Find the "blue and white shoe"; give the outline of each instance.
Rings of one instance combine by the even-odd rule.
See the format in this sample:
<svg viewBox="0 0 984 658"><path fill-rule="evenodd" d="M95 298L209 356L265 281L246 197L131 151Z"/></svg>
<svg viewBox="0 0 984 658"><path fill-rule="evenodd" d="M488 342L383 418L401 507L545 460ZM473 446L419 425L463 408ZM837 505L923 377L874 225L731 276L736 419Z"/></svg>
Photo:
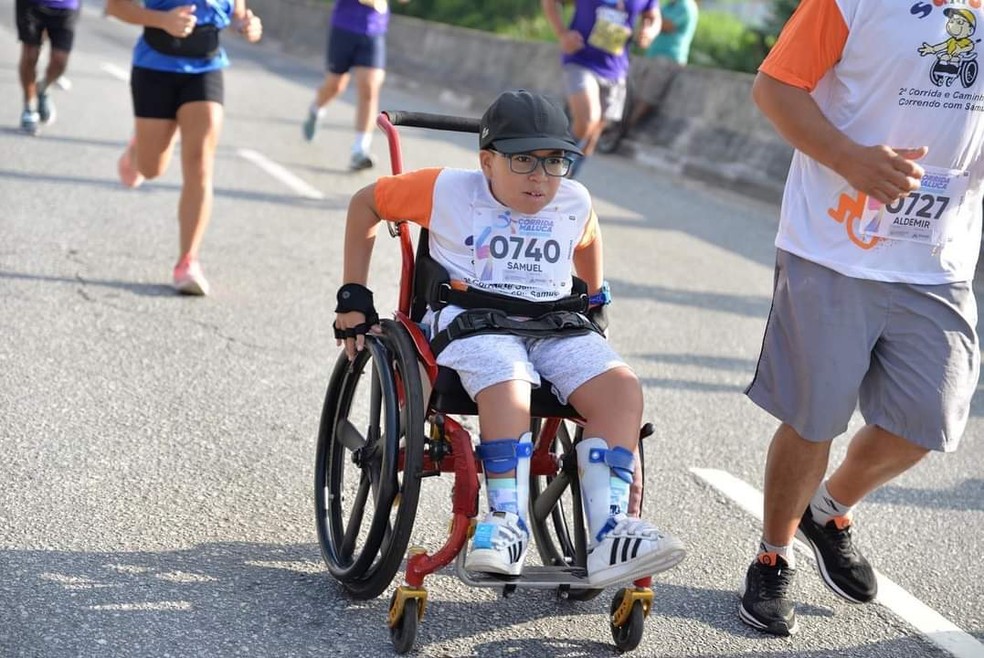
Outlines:
<svg viewBox="0 0 984 658"><path fill-rule="evenodd" d="M513 576L520 575L530 540L529 530L517 514L509 512L489 512L483 521L476 525L472 543L472 548L465 560L465 567L468 571Z"/></svg>

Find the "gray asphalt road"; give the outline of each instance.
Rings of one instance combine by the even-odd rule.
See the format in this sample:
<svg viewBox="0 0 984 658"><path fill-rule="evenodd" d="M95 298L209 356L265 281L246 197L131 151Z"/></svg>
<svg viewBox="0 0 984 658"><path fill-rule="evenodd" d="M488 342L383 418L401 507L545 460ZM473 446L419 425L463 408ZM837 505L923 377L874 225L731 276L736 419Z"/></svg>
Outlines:
<svg viewBox="0 0 984 658"><path fill-rule="evenodd" d="M325 572L315 540L312 497L314 447L322 396L336 351L329 329L340 272L344 209L351 194L374 175L346 173L353 95L332 106L314 144L302 142L299 125L320 76L320 62L286 58L272 42L253 49L234 41L227 81L227 123L218 158L215 213L202 255L215 293L205 300L177 298L166 286L177 248L178 167L138 191L122 190L115 178L115 162L132 129L128 88L115 74L127 70L134 29L85 13L69 70L73 90L56 94L60 120L36 140L15 131L20 109L12 0L0 2L0 288L0 656L378 656L392 651L385 622L388 594L370 602L351 602ZM775 423L740 395L752 374L769 303L776 208L613 158L597 158L582 177L595 194L605 233L608 274L617 298L611 338L641 375L656 434L649 442L649 515L689 545L688 560L657 579L654 609L637 656L949 656L887 606L848 606L826 591L804 555L796 588L803 631L793 640L763 638L738 622L736 588L756 545L759 523L739 505L694 475L693 468L721 470L760 489L765 451ZM857 514L860 544L885 576L978 641L984 641L984 540L984 397L977 398L962 452L935 457L872 496ZM532 592L501 601L491 590L468 589L447 571L427 579L431 602L416 644L420 656L612 656L607 620L608 594L588 603L558 602L550 593ZM404 131L406 166L474 166L474 138ZM436 549L447 522L449 478L427 480L414 539ZM397 243L380 237L371 280L381 309L394 308L398 269ZM392 83L384 91L384 107L455 113L434 94ZM306 198L240 155L240 148L256 151L322 193L323 199Z"/></svg>

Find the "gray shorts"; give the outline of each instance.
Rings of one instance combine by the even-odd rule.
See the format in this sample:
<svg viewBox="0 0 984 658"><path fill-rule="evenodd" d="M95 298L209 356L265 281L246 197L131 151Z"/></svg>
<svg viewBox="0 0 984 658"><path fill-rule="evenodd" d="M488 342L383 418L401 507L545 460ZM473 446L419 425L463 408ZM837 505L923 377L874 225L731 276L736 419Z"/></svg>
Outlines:
<svg viewBox="0 0 984 658"><path fill-rule="evenodd" d="M589 69L576 64L563 64L563 75L568 96L584 91L591 93L597 93L600 100L602 118L607 121L620 121L623 114L626 98L626 79L611 80L600 76Z"/></svg>
<svg viewBox="0 0 984 658"><path fill-rule="evenodd" d="M601 334L593 332L586 334L552 338L530 338L507 334L482 334L454 340L438 355L437 364L457 371L464 389L473 400L478 393L489 386L512 380L526 381L539 388L542 377L553 384L553 392L561 403L566 404L569 397L577 388L591 379L612 369L627 366ZM438 322L437 330L442 330L462 311L459 307L448 306L436 314L428 310L423 322L431 327L431 336L435 335L434 319Z"/></svg>
<svg viewBox="0 0 984 658"><path fill-rule="evenodd" d="M752 401L796 430L805 440L827 441L844 432L856 405L867 424L876 425L926 449L948 452L956 449L967 422L971 400L978 382L980 358L976 328L977 308L970 282L930 285L879 282L848 277L779 249L777 256L773 302L755 376L745 393Z"/></svg>

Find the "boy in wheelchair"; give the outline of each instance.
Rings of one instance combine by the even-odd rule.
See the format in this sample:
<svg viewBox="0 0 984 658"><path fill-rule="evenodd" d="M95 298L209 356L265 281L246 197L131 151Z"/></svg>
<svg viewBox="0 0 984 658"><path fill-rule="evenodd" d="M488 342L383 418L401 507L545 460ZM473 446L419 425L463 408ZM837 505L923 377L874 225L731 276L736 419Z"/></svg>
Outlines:
<svg viewBox="0 0 984 658"><path fill-rule="evenodd" d="M603 282L601 234L588 190L566 177L580 151L562 109L543 96L519 91L500 94L480 121L480 170L424 169L383 178L355 193L349 205L345 238L344 285L339 289L335 333L351 360L364 346L365 334L377 330L378 317L366 284L377 225L384 218L409 220L427 229L430 255L448 274L429 296L424 321L430 328L437 364L456 370L464 388L478 406L481 442L476 452L483 462L490 511L477 526L465 564L469 571L519 576L530 541L528 521L531 389L546 379L561 402L571 404L584 420L584 439L575 446L589 538L588 581L595 587L637 579L674 567L685 557L683 543L628 513L641 507L637 488L632 487L643 407L641 385L633 372L605 340L605 306L611 299Z"/></svg>

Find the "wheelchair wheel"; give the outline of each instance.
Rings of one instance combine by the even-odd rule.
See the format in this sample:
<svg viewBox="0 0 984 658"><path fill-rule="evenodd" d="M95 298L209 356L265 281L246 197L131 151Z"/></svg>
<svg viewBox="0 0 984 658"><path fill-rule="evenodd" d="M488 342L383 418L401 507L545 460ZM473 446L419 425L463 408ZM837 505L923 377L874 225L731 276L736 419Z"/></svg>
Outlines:
<svg viewBox="0 0 984 658"><path fill-rule="evenodd" d="M624 652L633 650L640 644L644 629L645 615L641 602L635 601L627 619L622 626L615 626L613 622L609 624L614 643L619 651ZM625 593L625 588L618 590L613 599L610 608L610 617L613 617L620 604Z"/></svg>
<svg viewBox="0 0 984 658"><path fill-rule="evenodd" d="M538 437L550 441L550 451L562 457L564 463L561 471L555 478L530 474L530 510L531 530L541 561L547 566L585 566L587 557L586 532L583 516L575 453L567 424L563 421L554 437ZM601 589L564 589L557 594L573 600L584 601L592 599L600 593ZM564 487L563 491L548 513L537 513L537 500L555 496L554 487ZM532 428L535 438L539 435L542 424L541 419L533 419ZM578 427L575 434L575 439L580 439L582 428Z"/></svg>
<svg viewBox="0 0 984 658"><path fill-rule="evenodd" d="M393 320L382 320L382 335L367 337L366 348L350 363L342 353L333 371L322 412L315 466L315 498L318 538L328 570L357 599L374 598L385 590L398 570L410 538L418 501L424 445L424 403L416 353L407 332Z"/></svg>
<svg viewBox="0 0 984 658"><path fill-rule="evenodd" d="M396 625L390 628L390 635L394 650L398 654L406 654L412 648L416 638L420 619L419 601L413 597L405 601L403 611ZM391 608L396 598L395 591L391 599Z"/></svg>

